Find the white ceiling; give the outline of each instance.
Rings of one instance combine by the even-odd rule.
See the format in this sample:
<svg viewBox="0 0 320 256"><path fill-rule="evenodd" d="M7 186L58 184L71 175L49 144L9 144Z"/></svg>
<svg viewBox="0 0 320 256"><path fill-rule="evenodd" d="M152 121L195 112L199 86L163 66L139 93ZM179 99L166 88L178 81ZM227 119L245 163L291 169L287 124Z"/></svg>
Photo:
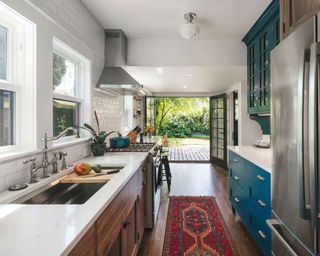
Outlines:
<svg viewBox="0 0 320 256"><path fill-rule="evenodd" d="M201 31L199 39L217 39L234 38L241 39L261 14L271 0L82 0L83 2L96 17L105 28L112 28L122 29L129 38L180 38L179 29L184 22L183 14L191 11L196 13L198 17L198 22L201 27Z"/></svg>
<svg viewBox="0 0 320 256"><path fill-rule="evenodd" d="M166 92L171 93L179 93L183 92L190 93L194 92L203 93L221 92L226 89L226 84L231 85L244 80L246 76L246 67L166 67L134 67L130 66L126 68L129 73L149 90L156 93Z"/></svg>
<svg viewBox="0 0 320 256"><path fill-rule="evenodd" d="M246 33L272 0L81 0L96 17L105 28L116 29L122 29L128 38L130 44L130 39L152 39L156 38L170 40L182 39L179 32L180 27L184 22L183 14L192 11L198 15L198 23L201 29L200 35L197 40L235 40L242 44L241 40ZM235 83L244 80L246 75L245 66L240 67L232 64L226 67L209 66L205 67L193 67L187 64L176 67L167 66L160 63L163 73L159 75L157 67L133 66L127 67L128 72L148 89L153 92L176 92L182 90L186 92L214 92L225 90ZM192 42L190 42L190 49L192 49ZM219 48L215 50L219 53ZM187 75L192 73L192 77ZM187 89L182 87L187 85Z"/></svg>

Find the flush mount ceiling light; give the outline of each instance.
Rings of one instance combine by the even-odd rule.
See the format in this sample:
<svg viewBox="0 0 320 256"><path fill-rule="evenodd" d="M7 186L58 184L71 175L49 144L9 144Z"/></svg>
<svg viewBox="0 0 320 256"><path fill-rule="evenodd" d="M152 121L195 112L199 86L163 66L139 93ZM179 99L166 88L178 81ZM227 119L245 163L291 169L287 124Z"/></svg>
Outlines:
<svg viewBox="0 0 320 256"><path fill-rule="evenodd" d="M199 26L195 23L195 19L197 18L197 14L191 12L189 13L184 14L184 17L186 21L186 23L181 26L180 31L182 37L188 40L191 40L197 38L200 32L200 30Z"/></svg>

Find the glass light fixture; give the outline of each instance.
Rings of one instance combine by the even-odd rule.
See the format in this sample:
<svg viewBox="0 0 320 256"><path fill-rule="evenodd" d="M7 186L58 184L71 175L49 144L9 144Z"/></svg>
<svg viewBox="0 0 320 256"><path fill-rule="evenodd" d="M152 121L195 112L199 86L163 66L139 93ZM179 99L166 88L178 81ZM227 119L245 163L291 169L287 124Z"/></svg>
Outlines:
<svg viewBox="0 0 320 256"><path fill-rule="evenodd" d="M181 26L180 31L182 37L188 40L191 40L196 38L199 36L200 30L199 26L195 23L195 19L197 18L197 14L191 12L189 13L184 14L184 17L186 21L186 23Z"/></svg>

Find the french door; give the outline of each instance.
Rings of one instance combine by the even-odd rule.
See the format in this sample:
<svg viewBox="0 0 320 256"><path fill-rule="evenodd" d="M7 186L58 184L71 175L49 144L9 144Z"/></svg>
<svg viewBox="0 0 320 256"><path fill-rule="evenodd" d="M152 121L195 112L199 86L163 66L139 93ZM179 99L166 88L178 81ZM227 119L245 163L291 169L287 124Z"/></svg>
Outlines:
<svg viewBox="0 0 320 256"><path fill-rule="evenodd" d="M226 109L226 94L218 95L210 98L210 161L214 164L218 165L225 168L227 167L227 139L226 134L227 136Z"/></svg>

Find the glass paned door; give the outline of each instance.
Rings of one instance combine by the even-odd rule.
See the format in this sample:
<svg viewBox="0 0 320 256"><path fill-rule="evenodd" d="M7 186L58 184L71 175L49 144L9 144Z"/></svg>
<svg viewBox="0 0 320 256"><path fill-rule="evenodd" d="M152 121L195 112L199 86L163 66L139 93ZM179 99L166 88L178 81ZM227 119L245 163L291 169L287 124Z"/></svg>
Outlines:
<svg viewBox="0 0 320 256"><path fill-rule="evenodd" d="M212 163L219 165L226 168L226 94L215 96L210 98L210 159Z"/></svg>

